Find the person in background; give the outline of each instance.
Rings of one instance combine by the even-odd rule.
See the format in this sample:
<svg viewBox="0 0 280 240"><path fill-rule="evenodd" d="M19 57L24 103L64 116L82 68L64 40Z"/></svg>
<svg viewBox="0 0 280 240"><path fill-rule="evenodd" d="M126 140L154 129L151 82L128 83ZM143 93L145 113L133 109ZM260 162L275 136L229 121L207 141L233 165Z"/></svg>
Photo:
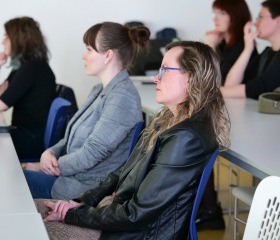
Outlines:
<svg viewBox="0 0 280 240"><path fill-rule="evenodd" d="M0 54L0 65L4 65L10 57L10 66L12 70L7 79L0 86L0 111L5 111L13 106L12 119L11 124L17 128L10 133L19 159L28 158L39 158L44 150L44 144L43 139L50 106L55 96L55 91L56 85L55 80L55 76L48 63L48 49L38 23L33 19L29 17L19 17L7 21L4 25L5 30L2 42L4 49Z"/></svg>
<svg viewBox="0 0 280 240"><path fill-rule="evenodd" d="M33 198L44 198L71 199L78 196L85 191L96 186L101 182L105 180L109 173L121 167L127 159L129 147L135 124L142 120L142 111L140 97L126 70L129 66L135 54L147 48L150 35L149 29L145 27L129 27L113 22L103 22L90 27L85 33L83 38L86 48L83 58L85 65L86 74L97 77L101 82L93 87L86 102L71 119L67 126L64 138L55 145L48 149L42 154L39 165L30 163L26 165L24 173Z"/></svg>
<svg viewBox="0 0 280 240"><path fill-rule="evenodd" d="M71 238L80 239L176 239L180 240L188 238L190 219L192 209L197 189L203 169L214 151L218 148L222 151L228 148L230 144L229 135L229 120L226 114L224 100L220 91L221 78L219 62L216 54L210 47L200 42L186 41L178 41L167 45L167 51L164 57L158 74L155 78L156 88L156 101L164 106L156 116L148 128L144 130L143 134L123 169L120 175L111 172L107 180L94 189L88 191L76 199L68 201L53 201L35 200L38 210L44 215L44 219L50 238L67 239Z"/></svg>
<svg viewBox="0 0 280 240"><path fill-rule="evenodd" d="M227 74L240 55L244 48L243 33L243 28L246 23L251 20L251 14L245 0L215 0L212 5L214 15L213 20L215 25L215 29L205 33L204 42L214 49L219 54L222 78L222 86L224 84ZM202 199L201 204L196 219L196 226L198 231L205 229L225 229L225 223L222 210L217 198L217 192L215 191L214 178L214 172L212 171ZM255 47L251 59L258 54Z"/></svg>
<svg viewBox="0 0 280 240"><path fill-rule="evenodd" d="M214 49L220 56L221 60L222 86L224 83L227 75L229 71L240 55L244 48L243 33L243 29L246 23L251 20L251 14L248 6L245 0L215 0L212 5L213 9L213 20L215 25L215 29L210 31L206 32L204 38L204 42ZM253 55L254 56L258 54L256 48L254 48Z"/></svg>
<svg viewBox="0 0 280 240"><path fill-rule="evenodd" d="M279 69L280 63L280 2L277 0L269 0L262 2L260 11L255 23L249 22L244 26L244 35L245 47L238 59L231 69L226 79L225 85L221 89L222 93L225 98L249 98L258 99L259 95L266 92L272 92L280 86L280 73ZM252 63L248 63L255 46L255 39L258 38L266 40L270 43L271 47L267 47L261 54L260 56L256 57ZM248 78L245 74L245 68L250 73ZM255 26L256 30L253 30L253 26ZM244 79L246 80L244 84Z"/></svg>

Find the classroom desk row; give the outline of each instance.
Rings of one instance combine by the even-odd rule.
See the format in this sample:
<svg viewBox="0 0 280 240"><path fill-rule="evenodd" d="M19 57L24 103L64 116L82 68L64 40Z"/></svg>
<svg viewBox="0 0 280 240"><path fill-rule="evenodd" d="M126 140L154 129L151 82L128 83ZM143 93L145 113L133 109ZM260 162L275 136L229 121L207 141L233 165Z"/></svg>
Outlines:
<svg viewBox="0 0 280 240"><path fill-rule="evenodd" d="M280 157L278 143L280 136L280 114L277 115L258 113L258 101L250 99L227 99L225 100L231 122L231 145L229 150L220 153L220 155L235 165L241 168L255 176L262 179L263 178L270 175L280 176ZM141 98L143 111L146 113L146 121L149 122L154 114L162 106L155 101L155 84L143 84L137 79L134 83L138 90Z"/></svg>
<svg viewBox="0 0 280 240"><path fill-rule="evenodd" d="M232 163L259 178L263 178L269 175L280 176L280 166L278 146L278 142L280 134L280 115L262 114L257 111L258 102L250 99L227 99L226 104L231 121L231 137L232 143L230 149L220 154ZM25 179L19 162L9 133L0 133L0 158L2 169L0 176L0 187L1 191L0 210L0 239L43 239L49 239L41 217L37 211ZM157 104L155 100L155 84L144 84L135 80L135 84L141 96L143 110L146 114L146 121L149 122L153 116L156 110L160 109L161 105ZM4 115L0 113L0 125L5 125Z"/></svg>
<svg viewBox="0 0 280 240"><path fill-rule="evenodd" d="M1 165L0 184L1 197L0 204L0 239L11 240L17 239L26 240L35 240L39 239L42 240L49 239L48 235L41 217L37 211L22 170L11 138L9 133L0 133L0 161ZM3 114L0 112L0 126L5 126L5 120Z"/></svg>

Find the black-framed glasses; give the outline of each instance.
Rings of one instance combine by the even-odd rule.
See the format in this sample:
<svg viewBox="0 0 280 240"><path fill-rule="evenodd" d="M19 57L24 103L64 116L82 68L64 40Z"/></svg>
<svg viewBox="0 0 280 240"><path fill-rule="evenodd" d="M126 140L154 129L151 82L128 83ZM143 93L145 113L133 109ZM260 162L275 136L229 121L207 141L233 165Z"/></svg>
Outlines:
<svg viewBox="0 0 280 240"><path fill-rule="evenodd" d="M167 67L163 67L163 66L159 68L158 79L161 80L164 72L168 71L169 70L180 70L178 71L183 70L183 68L179 68Z"/></svg>

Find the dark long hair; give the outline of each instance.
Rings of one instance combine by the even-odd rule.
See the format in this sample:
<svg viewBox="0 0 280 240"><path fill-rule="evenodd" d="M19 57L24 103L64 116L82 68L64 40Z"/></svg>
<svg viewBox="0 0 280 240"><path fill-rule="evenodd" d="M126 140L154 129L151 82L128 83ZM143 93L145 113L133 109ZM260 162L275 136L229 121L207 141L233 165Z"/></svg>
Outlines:
<svg viewBox="0 0 280 240"><path fill-rule="evenodd" d="M251 14L248 6L245 0L215 0L213 3L212 7L220 9L226 12L230 17L230 26L228 31L230 36L229 41L227 44L227 47L231 47L234 43L241 41L243 41L243 30L244 26L247 22L251 20Z"/></svg>

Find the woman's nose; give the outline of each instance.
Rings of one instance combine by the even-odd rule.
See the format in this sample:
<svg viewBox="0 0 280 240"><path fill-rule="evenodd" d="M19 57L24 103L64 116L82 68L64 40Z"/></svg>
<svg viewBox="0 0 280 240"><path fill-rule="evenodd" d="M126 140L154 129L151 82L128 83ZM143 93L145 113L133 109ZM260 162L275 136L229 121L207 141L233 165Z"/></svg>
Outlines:
<svg viewBox="0 0 280 240"><path fill-rule="evenodd" d="M157 83L155 84L159 83L160 79L159 78L159 74L158 74L154 76L154 83Z"/></svg>
<svg viewBox="0 0 280 240"><path fill-rule="evenodd" d="M85 60L85 53L82 54L82 59Z"/></svg>

